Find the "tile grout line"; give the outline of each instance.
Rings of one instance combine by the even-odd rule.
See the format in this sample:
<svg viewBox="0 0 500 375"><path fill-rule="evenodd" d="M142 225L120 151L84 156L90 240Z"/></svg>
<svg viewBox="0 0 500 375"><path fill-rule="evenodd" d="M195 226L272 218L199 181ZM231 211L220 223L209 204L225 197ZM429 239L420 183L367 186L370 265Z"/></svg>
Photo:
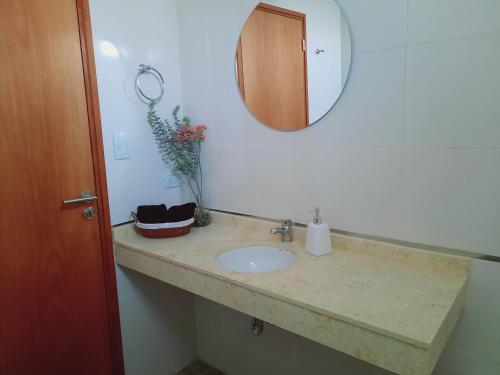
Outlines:
<svg viewBox="0 0 500 375"><path fill-rule="evenodd" d="M455 41L465 39L472 39L496 34L500 34L500 29L498 30L478 33L476 34L465 35L453 37L445 38L437 40L420 42L416 43L409 43L409 40L407 45L410 47L417 47L427 45L439 44L440 43Z"/></svg>
<svg viewBox="0 0 500 375"><path fill-rule="evenodd" d="M287 151L290 149L294 150L299 149L309 149L313 148L319 150L348 150L367 149L396 150L404 148L407 149L416 149L414 150L423 149L429 150L468 151L485 151L500 152L500 147L488 147L454 146L414 146L408 145L402 146L398 144L392 145L349 145L343 146L339 145L325 146L291 146L291 148L287 146L263 145L254 144L248 145L231 145L227 144L225 145L208 145L204 147L219 148L230 148L255 149L278 150Z"/></svg>
<svg viewBox="0 0 500 375"><path fill-rule="evenodd" d="M405 145L407 114L407 101L408 79L408 51L409 29L409 22L410 4L409 0L406 0L406 28L404 57L403 78L403 96L402 100L403 112L402 124L401 133L401 151L400 174L400 189L399 196L401 200L399 206L401 210L401 205L403 201L404 170L405 162Z"/></svg>
<svg viewBox="0 0 500 375"><path fill-rule="evenodd" d="M408 36L409 29L409 25L407 24L407 39L405 45L399 45L391 47L387 47L375 49L371 49L353 52L353 54L358 55L369 54L388 51L401 49L408 48L418 47L443 43L466 39L472 39L496 34L500 34L500 30L493 31L475 34L470 35L466 35L430 41L421 42L417 43L410 43Z"/></svg>

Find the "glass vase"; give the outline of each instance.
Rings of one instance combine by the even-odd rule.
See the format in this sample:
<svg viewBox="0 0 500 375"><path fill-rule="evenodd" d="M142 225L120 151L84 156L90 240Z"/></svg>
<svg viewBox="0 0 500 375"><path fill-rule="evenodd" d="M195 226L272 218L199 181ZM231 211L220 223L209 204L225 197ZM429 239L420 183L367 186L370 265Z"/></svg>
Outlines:
<svg viewBox="0 0 500 375"><path fill-rule="evenodd" d="M193 227L203 227L208 226L211 222L212 218L211 217L210 210L202 206L198 206L195 210Z"/></svg>

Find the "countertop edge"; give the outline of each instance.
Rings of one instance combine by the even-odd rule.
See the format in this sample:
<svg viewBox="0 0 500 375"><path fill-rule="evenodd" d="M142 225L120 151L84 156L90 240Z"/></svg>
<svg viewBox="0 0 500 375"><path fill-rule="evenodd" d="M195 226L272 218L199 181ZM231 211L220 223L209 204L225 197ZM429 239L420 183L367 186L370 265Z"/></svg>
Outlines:
<svg viewBox="0 0 500 375"><path fill-rule="evenodd" d="M336 319L296 305L212 276L151 256L145 256L142 252L117 245L116 252L117 264L220 304L245 314L256 317L276 326L374 365L399 374L414 375L430 375L434 362L434 358L439 358L441 350L434 348L422 348L386 335ZM209 278L213 282L205 282Z"/></svg>
<svg viewBox="0 0 500 375"><path fill-rule="evenodd" d="M116 246L119 246L147 257L188 270L199 273L204 275L251 291L283 302L288 303L315 313L323 315L327 317L341 321L347 324L379 334L425 350L430 349L440 331L438 331L431 342L427 342L411 338L374 326L370 324L354 320L341 314L337 314L330 311L300 302L281 295L277 294L234 280L225 277L196 267L193 267L184 263L178 262L171 258L156 255L139 248L114 240L116 253ZM445 319L446 320L451 312L451 308ZM464 288L465 282L461 289Z"/></svg>

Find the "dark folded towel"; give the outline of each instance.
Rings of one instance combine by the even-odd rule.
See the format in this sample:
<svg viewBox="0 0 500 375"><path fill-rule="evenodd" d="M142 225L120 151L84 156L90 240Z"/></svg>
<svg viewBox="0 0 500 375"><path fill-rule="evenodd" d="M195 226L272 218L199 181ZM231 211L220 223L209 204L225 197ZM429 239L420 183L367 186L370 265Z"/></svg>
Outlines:
<svg viewBox="0 0 500 375"><path fill-rule="evenodd" d="M173 206L168 209L167 217L168 221L166 222L178 222L188 220L193 218L196 205L195 203L189 203L177 206Z"/></svg>
<svg viewBox="0 0 500 375"><path fill-rule="evenodd" d="M159 205L139 206L137 208L137 219L140 223L147 224L172 223L184 221L193 218L196 205L195 203L188 203L177 206L173 206L169 209L163 204Z"/></svg>
<svg viewBox="0 0 500 375"><path fill-rule="evenodd" d="M168 222L168 211L166 205L162 204L161 205L139 206L137 208L137 218L140 223L149 224L155 224Z"/></svg>

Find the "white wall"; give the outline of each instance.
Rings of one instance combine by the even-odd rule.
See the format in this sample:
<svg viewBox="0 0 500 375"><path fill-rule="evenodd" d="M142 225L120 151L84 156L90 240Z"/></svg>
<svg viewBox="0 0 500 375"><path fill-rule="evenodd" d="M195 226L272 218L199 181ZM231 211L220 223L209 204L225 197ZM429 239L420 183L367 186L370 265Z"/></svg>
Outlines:
<svg viewBox="0 0 500 375"><path fill-rule="evenodd" d="M194 307L194 295L136 272L122 267L117 267L118 294L125 368L126 375L173 375L195 359L196 355L196 341Z"/></svg>
<svg viewBox="0 0 500 375"><path fill-rule="evenodd" d="M345 0L340 2L350 25L353 41L353 57L351 74L343 94L334 109L316 125L300 132L282 133L261 125L248 112L238 94L234 74L234 51L241 28L257 1L251 0L234 1L218 0L209 2L186 0L178 2L184 101L189 114L209 126L206 154L211 161L210 179L215 187L211 193L210 204L213 208L275 218L290 217L301 224L310 220L309 209L321 205L325 221L337 229L447 247L500 255L500 123L500 73L500 2L485 0L476 1L386 0L369 1Z"/></svg>
<svg viewBox="0 0 500 375"><path fill-rule="evenodd" d="M500 2L485 0L472 1L458 0L339 0L348 20L353 41L352 71L344 93L332 111L315 126L297 133L279 133L259 124L247 111L239 96L234 77L234 50L241 27L257 1L214 0L210 2L183 0L178 3L184 102L189 113L209 126L205 155L209 179L209 205L213 208L275 218L291 217L301 223L309 221L308 209L321 205L324 219L337 229L465 250L500 255L500 105ZM439 375L492 375L500 372L500 334L498 297L500 265L476 260L473 265L467 300L468 308L435 372ZM231 334L249 322L244 316L197 302L198 353L221 367L221 355L231 357L235 352L250 348L250 357L257 352L273 363L270 368L285 366L287 358L280 357L280 346L289 347L291 340L306 351L311 344L273 330L270 338L261 340L270 351L264 354L250 344L250 338ZM330 361L314 353L302 356L301 349L293 352L311 366L329 365ZM220 314L224 315L224 334L203 338ZM233 363L224 365L235 374L244 373L249 361L237 356ZM360 364L352 359L349 365L340 360L343 375L355 370Z"/></svg>
<svg viewBox="0 0 500 375"><path fill-rule="evenodd" d="M158 108L162 116L169 115L176 104L182 104L182 92L179 59L179 50L176 5L176 0L126 0L90 0L91 15L96 62L108 186L110 200L111 218L113 224L130 221L129 213L141 204L165 203L169 206L180 202L179 189L165 189L160 179L169 173L168 167L161 161L148 124L146 120L147 106L138 100L135 90L135 78L140 64L152 65L162 73L166 81L166 94ZM113 153L113 136L114 132L126 132L132 152L132 159L115 160ZM105 42L118 53L115 57L106 55L101 48L101 42ZM145 86L148 90L153 88Z"/></svg>
<svg viewBox="0 0 500 375"><path fill-rule="evenodd" d="M306 14L307 40L307 56L309 111L309 123L313 124L326 114L337 100L342 90L342 33L341 12L334 0L310 0L306 1L296 0L270 0L264 2L274 5ZM315 49L323 49L327 52L317 55Z"/></svg>
<svg viewBox="0 0 500 375"><path fill-rule="evenodd" d="M171 0L90 0L91 16L96 63L110 205L112 223L116 224L130 220L129 215L139 204L150 204L164 202L170 205L180 202L180 189L165 190L160 179L170 171L160 159L146 119L147 108L136 96L134 83L139 63L148 64L160 70L166 80L166 94L158 110L163 116L167 115L176 104L182 104L182 96L177 29L176 0ZM195 358L194 311L192 295L117 266L117 281L126 375L160 375L176 373ZM112 136L113 132L126 132L132 151L132 159L114 160ZM106 42L107 50L101 50L101 42ZM115 51L116 56L108 56Z"/></svg>
<svg viewBox="0 0 500 375"><path fill-rule="evenodd" d="M500 326L499 322L500 310L499 288L500 284L500 264L481 260L472 260L471 274L466 294L466 309L449 342L435 370L434 375L498 375L500 371Z"/></svg>

